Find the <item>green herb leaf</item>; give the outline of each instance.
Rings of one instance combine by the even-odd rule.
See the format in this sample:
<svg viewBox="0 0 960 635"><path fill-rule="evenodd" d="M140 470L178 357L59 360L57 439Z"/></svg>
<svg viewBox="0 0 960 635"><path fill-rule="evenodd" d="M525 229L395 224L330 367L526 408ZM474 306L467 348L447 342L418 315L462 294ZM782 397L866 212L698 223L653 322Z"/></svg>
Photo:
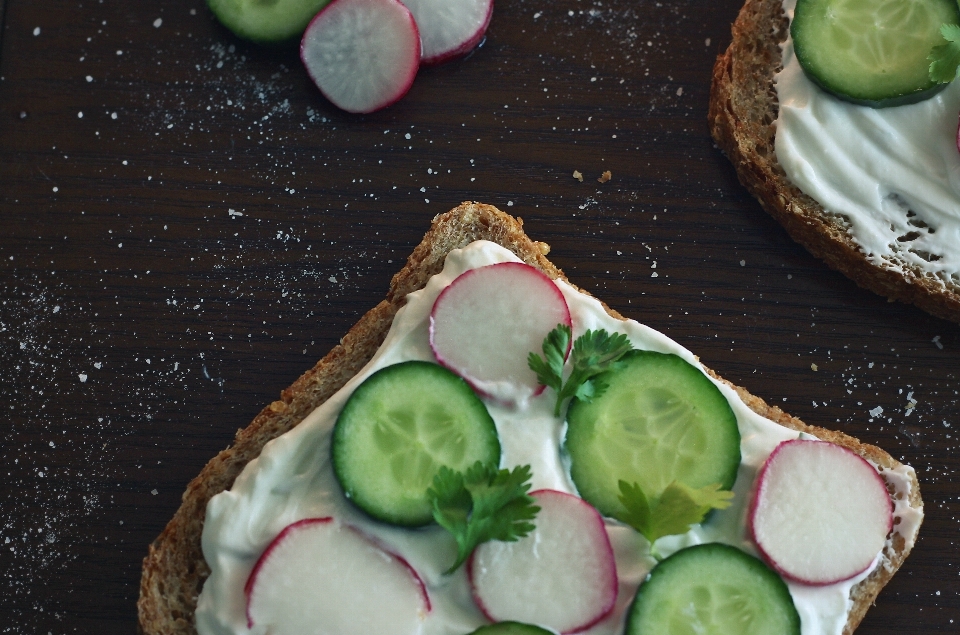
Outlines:
<svg viewBox="0 0 960 635"><path fill-rule="evenodd" d="M543 358L532 352L528 354L528 365L536 374L539 383L550 387L559 392L561 388L564 363L566 354L569 347L571 336L571 328L565 324L559 324L547 336L542 344Z"/></svg>
<svg viewBox="0 0 960 635"><path fill-rule="evenodd" d="M526 493L530 490L531 469L529 465L500 470L478 461L463 474L442 466L427 492L436 522L452 534L456 541L458 549L456 562L445 573L451 573L463 564L477 545L490 540L514 541L529 534L535 527L532 522L540 508L534 504L534 499Z"/></svg>
<svg viewBox="0 0 960 635"><path fill-rule="evenodd" d="M929 68L929 78L936 83L949 83L957 77L960 66L960 26L953 24L942 24L940 31L946 43L933 48L927 59L931 62Z"/></svg>
<svg viewBox="0 0 960 635"><path fill-rule="evenodd" d="M554 414L559 417L562 404L567 398L576 397L584 401L589 401L598 396L607 388L607 383L597 375L619 367L620 359L633 348L626 335L618 333L608 334L605 330L587 331L574 342L571 357L572 372L566 382L562 381L564 359L571 336L569 326L561 324L548 334L543 343L544 359L532 352L528 357L528 365L537 375L539 382L554 389L558 395Z"/></svg>
<svg viewBox="0 0 960 635"><path fill-rule="evenodd" d="M723 509L729 506L734 493L721 490L719 484L714 484L698 489L694 489L678 481L674 481L668 485L659 498L651 502L637 483L629 484L622 480L618 483L621 494L619 498L626 511L617 517L640 532L652 545L659 537L686 533L692 524L700 523L711 509Z"/></svg>

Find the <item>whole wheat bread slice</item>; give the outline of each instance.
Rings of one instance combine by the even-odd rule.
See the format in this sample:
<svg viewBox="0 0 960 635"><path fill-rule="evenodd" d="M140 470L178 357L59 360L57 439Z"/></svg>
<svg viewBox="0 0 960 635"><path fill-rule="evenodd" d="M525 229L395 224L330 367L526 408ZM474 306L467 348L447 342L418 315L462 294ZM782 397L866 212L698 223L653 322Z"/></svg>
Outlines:
<svg viewBox="0 0 960 635"><path fill-rule="evenodd" d="M181 507L151 546L144 562L138 606L140 631L149 635L195 634L194 613L198 596L209 571L200 549L206 504L212 496L230 487L247 462L256 457L267 442L297 425L306 415L329 398L366 364L384 339L407 294L423 287L431 276L441 271L447 253L479 239L498 243L550 277L566 280L564 274L545 257L550 248L544 243L532 241L524 232L521 221L491 206L475 203L464 203L453 210L435 218L431 228L402 269L393 278L386 299L366 314L334 349L281 394L281 398L263 409L248 427L237 433L233 445L212 459L186 489ZM754 411L785 426L849 447L878 465L892 469L901 465L887 453L841 433L807 425L736 386L738 394ZM847 633L854 629L878 593L907 556L909 548L898 534L884 553L885 563L851 591L855 604L849 620ZM918 485L914 479L911 488L911 507L922 508ZM624 320L617 312L605 307L612 316Z"/></svg>
<svg viewBox="0 0 960 635"><path fill-rule="evenodd" d="M774 149L778 103L773 76L782 69L780 45L788 35L788 20L783 11L781 0L746 0L732 28L732 42L714 65L708 118L713 138L734 164L739 180L759 201L764 209L783 225L792 238L829 266L843 273L859 285L893 301L911 303L935 316L960 323L960 285L942 280L910 263L902 262L900 271L880 267L870 262L848 233L848 226L841 215L827 213L815 200L804 194L789 181L777 160Z"/></svg>

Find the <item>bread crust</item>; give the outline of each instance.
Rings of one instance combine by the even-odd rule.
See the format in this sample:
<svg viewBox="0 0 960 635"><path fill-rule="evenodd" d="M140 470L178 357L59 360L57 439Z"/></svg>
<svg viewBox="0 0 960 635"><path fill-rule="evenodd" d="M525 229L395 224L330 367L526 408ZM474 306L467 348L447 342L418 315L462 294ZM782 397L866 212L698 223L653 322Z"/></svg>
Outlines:
<svg viewBox="0 0 960 635"><path fill-rule="evenodd" d="M914 265L903 263L900 272L872 264L849 233L847 224L840 215L827 213L822 206L791 183L775 157L774 142L778 105L773 76L782 69L780 44L786 39L789 24L780 0L746 0L732 28L732 41L726 51L718 57L714 66L708 118L713 138L733 163L740 181L759 201L764 209L784 227L792 238L815 256L862 287L894 301L912 304L935 316L960 323L960 286L944 281Z"/></svg>
<svg viewBox="0 0 960 635"><path fill-rule="evenodd" d="M403 306L407 294L423 287L431 276L441 271L447 253L477 240L489 240L503 246L550 277L568 280L546 257L548 245L530 240L524 232L521 221L489 205L467 202L433 220L432 227L401 270L393 277L386 299L362 317L337 346L281 394L281 398L264 408L247 428L237 432L233 445L213 458L188 485L180 507L158 538L151 544L144 562L138 606L140 632L149 635L195 635L194 615L197 599L209 571L200 548L206 504L217 493L229 488L246 464L258 455L267 442L289 430L330 397L366 364L386 337L396 312ZM891 469L901 465L885 452L839 432L809 426L738 387L731 385L751 409L781 424L848 447L877 464ZM902 540L885 554L891 566L881 567L853 589L855 604L850 620L855 628L879 591L908 555ZM911 491L911 503L917 508L923 507L915 479ZM627 319L605 305L607 312L617 319Z"/></svg>

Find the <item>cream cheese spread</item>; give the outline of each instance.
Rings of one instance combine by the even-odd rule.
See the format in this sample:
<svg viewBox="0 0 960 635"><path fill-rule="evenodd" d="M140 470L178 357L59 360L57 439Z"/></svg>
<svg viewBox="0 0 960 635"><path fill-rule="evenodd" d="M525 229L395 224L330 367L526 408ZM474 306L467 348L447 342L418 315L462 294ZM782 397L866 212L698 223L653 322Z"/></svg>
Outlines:
<svg viewBox="0 0 960 635"><path fill-rule="evenodd" d="M246 626L244 585L256 561L267 545L289 524L305 518L331 516L358 527L410 563L424 581L433 607L420 624L419 635L465 635L486 622L472 600L464 567L448 577L442 573L455 558L456 549L451 536L437 526L413 530L394 527L371 520L346 500L330 466L330 437L337 415L353 390L376 369L406 360L434 360L428 342L429 313L439 293L465 270L518 259L512 253L493 243L480 241L448 254L443 271L429 280L425 288L409 295L405 306L397 314L385 342L364 369L294 429L267 444L259 457L246 466L231 489L215 496L208 505L202 540L203 553L211 571L198 601L196 623L200 635L263 633ZM656 544L663 557L688 545L714 541L730 544L756 555L756 550L746 537L745 523L751 488L759 467L779 442L798 437L798 433L755 414L728 385L714 381L733 409L740 429L742 461L738 474L733 505L681 536L665 537ZM498 430L502 447L501 467L531 464L533 476L532 489L547 488L576 493L559 451L565 423L553 415L555 395L548 391L515 407L485 399ZM607 520L607 531L614 549L619 582L617 605L610 616L586 632L592 635L619 635L623 629L624 616L639 584L655 564L648 542L632 529ZM590 328L625 333L636 348L676 354L701 369L695 355L664 335L634 321L622 321L609 316L598 301L557 280L571 311L575 338ZM801 618L803 635L841 635L851 605L850 589L870 572L830 586L812 587L789 583L789 588ZM882 472L899 495L895 499L896 531L912 542L923 512L908 508L911 467ZM881 554L871 569L882 564Z"/></svg>
<svg viewBox="0 0 960 635"><path fill-rule="evenodd" d="M842 216L849 225L849 234L874 265L904 272L904 264L916 266L940 280L960 284L960 156L956 141L960 103L960 82L954 82L932 98L910 105L878 109L847 103L820 89L805 74L796 57L790 36L783 44L783 69L775 79L779 105L775 145L776 156L790 181L830 213ZM796 0L782 0L785 13L792 21Z"/></svg>

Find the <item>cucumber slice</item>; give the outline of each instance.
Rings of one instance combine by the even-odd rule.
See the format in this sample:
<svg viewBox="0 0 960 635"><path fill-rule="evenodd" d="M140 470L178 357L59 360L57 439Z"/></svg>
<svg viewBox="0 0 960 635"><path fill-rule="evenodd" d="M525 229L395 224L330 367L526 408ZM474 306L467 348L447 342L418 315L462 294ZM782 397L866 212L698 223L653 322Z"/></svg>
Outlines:
<svg viewBox="0 0 960 635"><path fill-rule="evenodd" d="M731 546L713 543L699 545L680 550L657 565L648 578L639 588L628 614L624 635L800 635L800 619L788 589L782 579L759 560Z"/></svg>
<svg viewBox="0 0 960 635"><path fill-rule="evenodd" d="M480 627L469 635L554 635L553 632L534 625L511 621L504 621Z"/></svg>
<svg viewBox="0 0 960 635"><path fill-rule="evenodd" d="M723 489L732 489L740 462L740 436L736 418L727 401L716 387L701 371L677 356L647 351L632 351L623 358L624 367L601 376L609 385L606 391L590 402L574 400L569 407L564 448L570 459L571 476L581 496L606 516L616 517L622 510L618 480L639 484L648 497L658 497L674 479L696 489L719 482Z"/></svg>
<svg viewBox="0 0 960 635"><path fill-rule="evenodd" d="M478 461L495 466L500 464L500 444L494 422L483 403L463 379L437 364L419 361L409 361L386 367L372 374L353 393L339 415L332 435L332 460L335 473L348 498L372 517L393 524L418 527L432 522L432 512L426 493L441 465L457 471L464 471Z"/></svg>
<svg viewBox="0 0 960 635"><path fill-rule="evenodd" d="M908 104L928 98L945 86L930 81L928 56L934 47L944 43L940 30L941 24L960 24L960 12L956 0L797 0L791 31L797 58L810 79L839 98L859 104L874 107L884 107Z"/></svg>
<svg viewBox="0 0 960 635"><path fill-rule="evenodd" d="M300 38L309 22L331 0L206 0L210 9L224 26L240 37L262 43L281 42Z"/></svg>

